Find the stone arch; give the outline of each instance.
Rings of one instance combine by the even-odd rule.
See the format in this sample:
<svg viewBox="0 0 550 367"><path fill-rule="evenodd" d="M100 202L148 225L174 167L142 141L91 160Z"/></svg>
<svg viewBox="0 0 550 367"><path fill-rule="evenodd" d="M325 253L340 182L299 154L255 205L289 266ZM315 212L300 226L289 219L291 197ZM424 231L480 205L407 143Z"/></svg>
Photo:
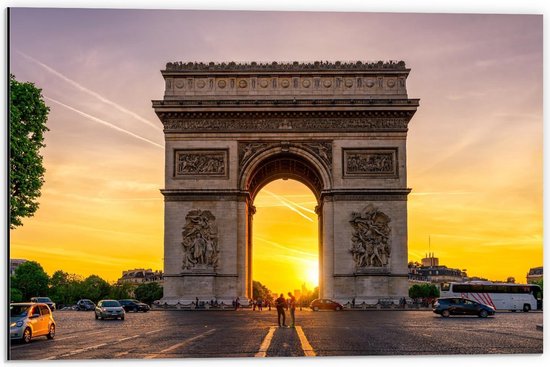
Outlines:
<svg viewBox="0 0 550 367"><path fill-rule="evenodd" d="M290 147L284 151L279 147L273 147L254 156L249 161L241 170L239 181L239 189L248 192L252 201L263 186L276 179L283 178L294 179L306 185L314 194L318 202L320 201L321 193L331 188L332 184L330 173L330 169L323 161L304 149L297 147Z"/></svg>

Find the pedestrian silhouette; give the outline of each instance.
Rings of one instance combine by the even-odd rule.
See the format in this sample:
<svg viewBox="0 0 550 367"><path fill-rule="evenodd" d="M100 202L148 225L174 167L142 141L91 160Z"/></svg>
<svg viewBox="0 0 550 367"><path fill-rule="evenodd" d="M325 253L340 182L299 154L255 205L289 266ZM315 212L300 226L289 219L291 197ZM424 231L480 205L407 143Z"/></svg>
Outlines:
<svg viewBox="0 0 550 367"><path fill-rule="evenodd" d="M278 322L279 327L286 327L286 320L285 309L286 301L284 297L283 293L281 293L279 298L276 299L275 304L276 305ZM282 318L282 322L281 324L281 320Z"/></svg>
<svg viewBox="0 0 550 367"><path fill-rule="evenodd" d="M295 327L295 317L296 301L295 297L290 293L292 292L288 292L288 296L290 297L288 301L288 306L290 313L291 320L290 327L293 328Z"/></svg>

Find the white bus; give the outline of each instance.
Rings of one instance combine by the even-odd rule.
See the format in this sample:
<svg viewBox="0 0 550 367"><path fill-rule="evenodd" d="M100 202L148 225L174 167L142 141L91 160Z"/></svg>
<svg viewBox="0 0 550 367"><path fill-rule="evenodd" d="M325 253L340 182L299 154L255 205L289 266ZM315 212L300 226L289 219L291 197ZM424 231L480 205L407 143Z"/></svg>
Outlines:
<svg viewBox="0 0 550 367"><path fill-rule="evenodd" d="M530 284L516 284L504 283L478 282L452 283L441 283L441 297L461 297L492 306L497 310L507 310L514 311L521 310L525 312L532 310L542 309L542 291L538 285Z"/></svg>

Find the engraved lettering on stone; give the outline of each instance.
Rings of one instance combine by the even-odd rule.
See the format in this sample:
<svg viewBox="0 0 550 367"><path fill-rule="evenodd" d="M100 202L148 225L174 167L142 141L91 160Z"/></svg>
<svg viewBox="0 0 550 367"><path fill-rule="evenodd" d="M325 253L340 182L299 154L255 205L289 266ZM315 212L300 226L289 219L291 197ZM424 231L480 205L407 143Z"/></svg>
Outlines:
<svg viewBox="0 0 550 367"><path fill-rule="evenodd" d="M193 176L197 175L214 176L226 176L226 161L225 152L209 152L187 151L176 151L176 167L175 176Z"/></svg>
<svg viewBox="0 0 550 367"><path fill-rule="evenodd" d="M183 259L182 269L186 270L195 269L200 269L217 268L219 259L217 228L215 221L215 217L210 211L192 210L186 216L186 223L182 230L182 244L184 254Z"/></svg>
<svg viewBox="0 0 550 367"><path fill-rule="evenodd" d="M350 223L353 227L352 242L350 251L352 255L355 264L356 270L367 270L371 268L374 270L386 267L388 265L391 253L391 229L389 225L391 219L385 214L371 204L369 204L360 212L352 212Z"/></svg>
<svg viewBox="0 0 550 367"><path fill-rule="evenodd" d="M393 159L394 155L392 152L386 153L353 153L347 152L346 163L346 174L368 174L375 173L390 174L394 173L394 164Z"/></svg>

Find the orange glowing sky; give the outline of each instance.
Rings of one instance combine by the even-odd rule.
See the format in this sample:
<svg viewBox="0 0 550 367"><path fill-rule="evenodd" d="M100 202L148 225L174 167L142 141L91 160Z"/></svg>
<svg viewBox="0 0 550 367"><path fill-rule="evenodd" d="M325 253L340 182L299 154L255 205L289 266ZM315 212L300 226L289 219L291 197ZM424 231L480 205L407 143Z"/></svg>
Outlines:
<svg viewBox="0 0 550 367"><path fill-rule="evenodd" d="M408 184L413 190L408 202L409 260L418 261L428 252L428 240L431 236L431 249L446 266L467 269L468 274L500 280L512 276L522 283L530 267L543 265L543 212L542 15L340 13L141 10L45 9L11 8L9 69L20 81L33 81L41 88L51 109L43 154L46 173L39 210L34 217L23 220L24 226L10 231L10 257L39 261L50 275L57 269L86 276L94 273L114 282L125 269L140 268L163 269L163 200L159 191L164 185L164 145L161 124L151 108L151 99L162 99L164 83L160 71L168 61L405 60L411 72L407 82L409 98L421 98L420 107L410 123L407 148ZM317 227L314 195L303 185L290 181L274 181L257 196L254 235L254 277L279 292L299 288L304 281L311 287L317 259ZM282 204L285 200L304 207L297 211Z"/></svg>

